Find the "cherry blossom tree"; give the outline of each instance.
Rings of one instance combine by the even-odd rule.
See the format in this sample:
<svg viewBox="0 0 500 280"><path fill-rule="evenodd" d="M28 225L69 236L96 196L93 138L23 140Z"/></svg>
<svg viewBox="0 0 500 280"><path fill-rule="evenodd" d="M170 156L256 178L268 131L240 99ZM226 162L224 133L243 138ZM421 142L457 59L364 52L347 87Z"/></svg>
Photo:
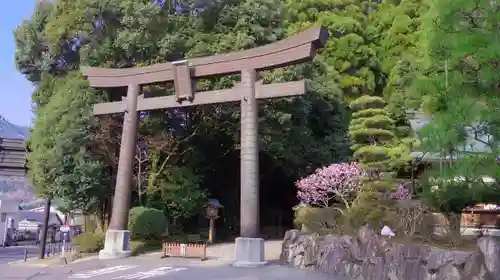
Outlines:
<svg viewBox="0 0 500 280"><path fill-rule="evenodd" d="M297 181L296 186L298 190L297 195L298 199L303 203L316 206L329 207L333 201L339 201L343 203L346 209L349 209L359 190L360 184L360 179L363 175L363 173L356 162L352 162L350 163L337 163L318 169L312 174Z"/></svg>

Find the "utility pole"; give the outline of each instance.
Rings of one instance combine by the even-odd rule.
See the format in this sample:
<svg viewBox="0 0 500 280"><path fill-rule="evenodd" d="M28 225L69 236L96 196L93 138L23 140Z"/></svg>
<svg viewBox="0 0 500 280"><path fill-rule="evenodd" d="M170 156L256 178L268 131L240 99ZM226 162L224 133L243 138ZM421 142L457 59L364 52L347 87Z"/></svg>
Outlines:
<svg viewBox="0 0 500 280"><path fill-rule="evenodd" d="M47 236L49 220L50 213L51 201L52 198L49 196L50 197L46 197L44 213L44 220L42 230L42 234L40 242L40 252L39 259L44 259L45 255L45 251L46 245Z"/></svg>

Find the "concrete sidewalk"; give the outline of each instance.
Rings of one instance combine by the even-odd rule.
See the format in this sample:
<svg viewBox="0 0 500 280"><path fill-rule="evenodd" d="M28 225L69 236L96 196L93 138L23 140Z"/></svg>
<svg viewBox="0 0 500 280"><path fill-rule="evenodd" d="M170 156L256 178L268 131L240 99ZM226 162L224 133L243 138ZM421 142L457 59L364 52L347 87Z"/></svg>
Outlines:
<svg viewBox="0 0 500 280"><path fill-rule="evenodd" d="M234 251L235 243L223 243L219 244L211 245L207 247L207 254L208 260L202 262L198 260L191 260L187 259L184 261L195 263L201 266L213 266L228 265L232 264L235 260L235 255ZM265 241L265 260L270 263L274 264L278 263L281 252L282 241L280 240ZM161 258L162 252L156 252L138 256L138 258Z"/></svg>

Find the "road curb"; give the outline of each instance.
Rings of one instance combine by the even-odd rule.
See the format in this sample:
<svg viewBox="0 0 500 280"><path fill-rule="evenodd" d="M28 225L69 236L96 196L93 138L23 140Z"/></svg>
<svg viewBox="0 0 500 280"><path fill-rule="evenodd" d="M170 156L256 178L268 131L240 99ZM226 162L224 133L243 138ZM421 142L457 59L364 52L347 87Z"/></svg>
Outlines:
<svg viewBox="0 0 500 280"><path fill-rule="evenodd" d="M6 263L9 265L20 265L35 266L39 266L41 267L48 266L48 264L42 264L30 263L30 261L38 260L37 256L32 258L27 258L26 261L22 260L13 261Z"/></svg>
<svg viewBox="0 0 500 280"><path fill-rule="evenodd" d="M77 259L73 261L68 263L69 264L71 264L83 262L88 261L95 260L99 259L98 258L97 254L96 256L89 256Z"/></svg>
<svg viewBox="0 0 500 280"><path fill-rule="evenodd" d="M13 261L6 263L10 265L13 264L25 263L24 259L20 259L22 260ZM37 257L33 257L31 258L27 258L26 261L38 259Z"/></svg>
<svg viewBox="0 0 500 280"><path fill-rule="evenodd" d="M90 256L82 258L77 259L73 261L71 261L67 258L59 256L51 257L53 258L57 258L57 260L55 259L51 260L53 261L48 261L48 263L30 263L30 261L35 261L39 259L38 257L27 258L25 263L24 259L13 261L6 263L9 265L24 265L28 266L45 267L56 265L69 265L82 262L89 261L97 259L97 256ZM44 259L47 260L49 259Z"/></svg>

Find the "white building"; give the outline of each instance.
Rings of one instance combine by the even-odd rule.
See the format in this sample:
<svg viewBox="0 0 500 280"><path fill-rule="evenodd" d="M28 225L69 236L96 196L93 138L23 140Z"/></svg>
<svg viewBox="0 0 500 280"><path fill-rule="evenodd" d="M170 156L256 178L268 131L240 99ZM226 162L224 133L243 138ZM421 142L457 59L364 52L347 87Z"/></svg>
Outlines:
<svg viewBox="0 0 500 280"><path fill-rule="evenodd" d="M55 213L64 224L65 221L65 217L64 213L60 211L56 208L53 206L51 206L50 209L50 213ZM29 210L29 212L38 212L44 213L45 211L45 207L40 207L36 208Z"/></svg>
<svg viewBox="0 0 500 280"><path fill-rule="evenodd" d="M20 211L17 216L17 221L18 222L14 223L16 228L21 231L36 231L39 225L42 225L44 220L44 212L24 211ZM57 213L51 212L49 215L49 225L61 226L64 223Z"/></svg>
<svg viewBox="0 0 500 280"><path fill-rule="evenodd" d="M16 220L18 217L20 211L19 204L20 206L20 201L5 199L0 199L0 239L2 244L5 239L7 233L9 229L13 230L16 226Z"/></svg>
<svg viewBox="0 0 500 280"><path fill-rule="evenodd" d="M56 208L56 207L52 206L50 208L50 212L53 213L58 216L61 221L63 224L67 224L71 226L81 226L84 224L83 219L83 214L79 211L75 211L66 214L60 211ZM40 207L29 210L32 212L41 212L43 213L45 208L43 207Z"/></svg>
<svg viewBox="0 0 500 280"><path fill-rule="evenodd" d="M28 211L24 210L20 210L20 201L5 199L0 199L0 242L5 239L6 232L10 229L17 229L23 231L36 231L39 225L42 225L44 220L44 208L38 208ZM52 208L49 217L49 225L54 225L59 226L63 224L64 216L54 208Z"/></svg>

